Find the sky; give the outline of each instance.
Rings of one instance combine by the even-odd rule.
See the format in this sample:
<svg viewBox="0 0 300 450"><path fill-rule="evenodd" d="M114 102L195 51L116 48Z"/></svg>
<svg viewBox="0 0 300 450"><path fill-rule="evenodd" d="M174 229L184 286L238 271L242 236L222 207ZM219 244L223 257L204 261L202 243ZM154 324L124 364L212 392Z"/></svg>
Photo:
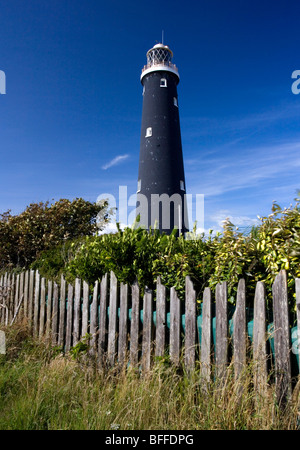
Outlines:
<svg viewBox="0 0 300 450"><path fill-rule="evenodd" d="M180 77L178 88L179 108L187 193L194 199L200 194L204 204L203 229L220 230L226 217L242 229L258 222L257 216L269 216L273 200L285 207L295 203L296 192L300 187L300 99L291 74L300 69L299 47L300 41L299 27L300 5L299 0L227 0L146 1L96 0L0 0L0 76L1 93L5 82L5 94L0 95L0 213L10 209L13 214L19 214L32 202L52 202L64 197L72 200L79 197L94 202L100 197L114 198L119 208L116 220L131 225L123 203L119 204L119 186L128 201L128 215L133 209L132 204L137 185L142 106L141 70L146 61L146 51L164 38L164 43L172 49Z"/></svg>

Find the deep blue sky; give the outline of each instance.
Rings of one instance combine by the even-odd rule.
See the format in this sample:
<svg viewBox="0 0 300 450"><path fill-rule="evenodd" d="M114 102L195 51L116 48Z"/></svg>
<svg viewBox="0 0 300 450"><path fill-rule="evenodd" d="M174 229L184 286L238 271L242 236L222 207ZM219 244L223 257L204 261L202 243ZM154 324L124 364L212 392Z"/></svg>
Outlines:
<svg viewBox="0 0 300 450"><path fill-rule="evenodd" d="M237 0L159 1L79 0L0 0L0 69L6 73L6 95L0 95L0 213L10 208L16 215L32 202L81 197L94 202L101 193L110 193L118 198L118 185L128 185L128 196L135 193L137 182L142 102L142 89L139 78L142 66L146 63L146 51L159 41L164 29L164 41L174 52L174 62L179 67L180 79L178 91L187 191L192 194L205 194L205 228L220 229L220 221L228 216L237 225L245 226L254 222L257 215L269 215L273 199L288 207L300 186L300 96L292 93L292 72L300 69L299 1Z"/></svg>

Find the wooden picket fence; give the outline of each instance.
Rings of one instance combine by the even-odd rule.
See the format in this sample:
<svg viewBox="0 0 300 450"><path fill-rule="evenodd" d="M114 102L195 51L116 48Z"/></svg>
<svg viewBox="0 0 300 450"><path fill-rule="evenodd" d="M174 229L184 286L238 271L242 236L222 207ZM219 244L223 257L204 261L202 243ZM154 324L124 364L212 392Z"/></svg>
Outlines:
<svg viewBox="0 0 300 450"><path fill-rule="evenodd" d="M300 279L296 279L297 326L291 329L289 317L286 271L282 270L277 276L273 285L272 323L267 321L265 286L262 282L257 282L252 314L250 318L246 303L246 288L244 279L239 281L237 293L236 305L230 320L226 282L217 285L214 296L210 288L204 289L200 312L191 278L186 277L185 300L181 302L174 288L168 290L158 279L155 292L146 289L142 297L137 282L130 286L118 282L114 273L106 274L100 281L96 281L92 293L84 280L76 279L74 284L67 284L63 276L59 284L41 277L38 271L30 270L17 275L6 273L0 277L0 326L9 326L16 321L27 320L35 337L47 337L53 346L59 346L66 353L83 339L87 339L90 357L95 358L100 368L128 365L138 368L145 372L149 371L156 358L168 357L172 363L178 365L182 360L187 372L199 365L202 387L207 386L213 377L221 381L225 379L227 365L232 361L236 378L240 377L250 358L253 359L253 383L258 392L263 392L270 379L270 360L274 371L277 397L279 401L289 398L292 392L293 377L299 377L300 319Z"/></svg>

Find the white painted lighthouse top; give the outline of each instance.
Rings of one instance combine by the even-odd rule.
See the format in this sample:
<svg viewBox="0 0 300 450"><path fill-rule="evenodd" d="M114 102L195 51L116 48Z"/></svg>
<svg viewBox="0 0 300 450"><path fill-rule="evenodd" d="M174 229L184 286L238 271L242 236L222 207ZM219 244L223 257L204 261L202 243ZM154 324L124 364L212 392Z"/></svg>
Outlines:
<svg viewBox="0 0 300 450"><path fill-rule="evenodd" d="M154 71L168 71L173 73L179 78L179 74L176 65L172 63L173 52L171 51L169 47L161 43L158 43L151 48L147 53L147 64L143 67L141 76L141 80L147 74Z"/></svg>

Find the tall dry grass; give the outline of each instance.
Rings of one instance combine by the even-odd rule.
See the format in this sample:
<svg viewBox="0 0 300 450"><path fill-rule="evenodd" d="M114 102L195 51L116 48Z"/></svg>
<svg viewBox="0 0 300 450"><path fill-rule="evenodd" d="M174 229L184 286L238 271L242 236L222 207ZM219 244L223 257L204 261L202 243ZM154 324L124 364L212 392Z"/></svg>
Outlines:
<svg viewBox="0 0 300 450"><path fill-rule="evenodd" d="M232 368L230 366L222 384L213 382L204 390L197 370L187 375L182 369L174 368L165 360L159 361L146 376L132 370L99 372L94 365L89 363L85 356L72 359L71 355L63 355L43 342L34 341L23 324L7 329L7 355L0 355L0 429L37 430L222 430L258 429L291 430L298 427L299 389L295 388L292 400L284 409L276 405L274 389L271 385L263 398L259 398L253 390L251 368L247 367L240 384L235 380Z"/></svg>

